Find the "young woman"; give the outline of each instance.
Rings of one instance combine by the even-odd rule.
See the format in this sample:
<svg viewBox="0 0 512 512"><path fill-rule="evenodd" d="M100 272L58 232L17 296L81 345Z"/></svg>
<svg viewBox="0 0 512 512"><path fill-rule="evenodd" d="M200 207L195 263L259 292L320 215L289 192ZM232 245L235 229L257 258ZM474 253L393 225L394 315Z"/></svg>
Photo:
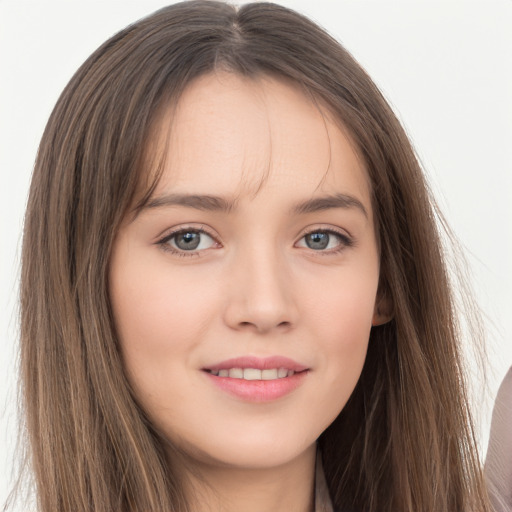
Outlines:
<svg viewBox="0 0 512 512"><path fill-rule="evenodd" d="M436 222L436 212L415 155L400 124L369 77L339 44L306 18L277 5L258 3L237 8L218 2L194 1L173 5L128 27L101 46L76 73L57 103L42 140L33 177L25 224L22 275L22 372L26 417L40 511L178 511L335 510L357 512L488 511L488 506L471 427L454 308Z"/></svg>

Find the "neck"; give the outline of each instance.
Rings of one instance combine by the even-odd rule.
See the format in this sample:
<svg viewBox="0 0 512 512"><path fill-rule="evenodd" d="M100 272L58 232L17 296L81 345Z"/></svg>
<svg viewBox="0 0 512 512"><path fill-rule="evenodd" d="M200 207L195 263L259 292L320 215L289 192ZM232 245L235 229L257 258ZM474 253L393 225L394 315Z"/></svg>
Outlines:
<svg viewBox="0 0 512 512"><path fill-rule="evenodd" d="M314 506L315 462L316 446L314 444L294 459L280 466L269 468L256 468L222 467L205 464L196 465L195 475L190 476L189 494L192 498L191 502L191 510L202 510L211 512L276 512L286 510L292 510L296 512L313 512Z"/></svg>

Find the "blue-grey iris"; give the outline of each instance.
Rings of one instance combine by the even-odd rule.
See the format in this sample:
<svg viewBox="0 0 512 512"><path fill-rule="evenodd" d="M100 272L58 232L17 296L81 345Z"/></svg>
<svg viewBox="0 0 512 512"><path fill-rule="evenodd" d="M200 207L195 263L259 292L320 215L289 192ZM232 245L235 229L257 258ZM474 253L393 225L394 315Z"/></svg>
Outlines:
<svg viewBox="0 0 512 512"><path fill-rule="evenodd" d="M315 232L316 233L311 233L305 236L305 240L306 244L309 248L317 250L320 249L324 249L328 246L330 237L329 233Z"/></svg>
<svg viewBox="0 0 512 512"><path fill-rule="evenodd" d="M187 231L187 232L180 233L175 236L175 244L179 249L186 250L194 250L199 246L200 242L200 237L201 237L200 233Z"/></svg>

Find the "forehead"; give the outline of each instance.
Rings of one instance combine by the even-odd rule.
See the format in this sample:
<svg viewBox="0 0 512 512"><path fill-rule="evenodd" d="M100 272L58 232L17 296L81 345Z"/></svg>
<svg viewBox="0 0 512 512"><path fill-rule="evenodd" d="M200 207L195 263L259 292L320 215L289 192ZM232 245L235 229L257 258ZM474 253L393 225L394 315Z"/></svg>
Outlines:
<svg viewBox="0 0 512 512"><path fill-rule="evenodd" d="M177 103L162 124L160 139L163 143L165 161L161 178L155 190L155 195L164 192L202 193L254 198L263 190L279 191L283 199L287 194L304 195L333 191L350 192L358 195L371 209L368 177L358 151L341 124L324 108L295 84L266 76L247 78L225 71L202 76L187 87Z"/></svg>

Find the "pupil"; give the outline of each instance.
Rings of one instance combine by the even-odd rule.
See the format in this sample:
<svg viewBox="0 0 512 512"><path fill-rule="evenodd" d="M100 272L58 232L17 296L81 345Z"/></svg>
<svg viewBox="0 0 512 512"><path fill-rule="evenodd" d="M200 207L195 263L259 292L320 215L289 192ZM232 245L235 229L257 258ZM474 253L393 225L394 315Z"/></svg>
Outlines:
<svg viewBox="0 0 512 512"><path fill-rule="evenodd" d="M306 236L306 244L309 248L314 249L324 249L328 246L329 240L329 235L326 233L313 233Z"/></svg>
<svg viewBox="0 0 512 512"><path fill-rule="evenodd" d="M187 232L182 234L178 235L175 242L177 247L184 250L193 250L197 248L200 242L200 234L192 232Z"/></svg>

